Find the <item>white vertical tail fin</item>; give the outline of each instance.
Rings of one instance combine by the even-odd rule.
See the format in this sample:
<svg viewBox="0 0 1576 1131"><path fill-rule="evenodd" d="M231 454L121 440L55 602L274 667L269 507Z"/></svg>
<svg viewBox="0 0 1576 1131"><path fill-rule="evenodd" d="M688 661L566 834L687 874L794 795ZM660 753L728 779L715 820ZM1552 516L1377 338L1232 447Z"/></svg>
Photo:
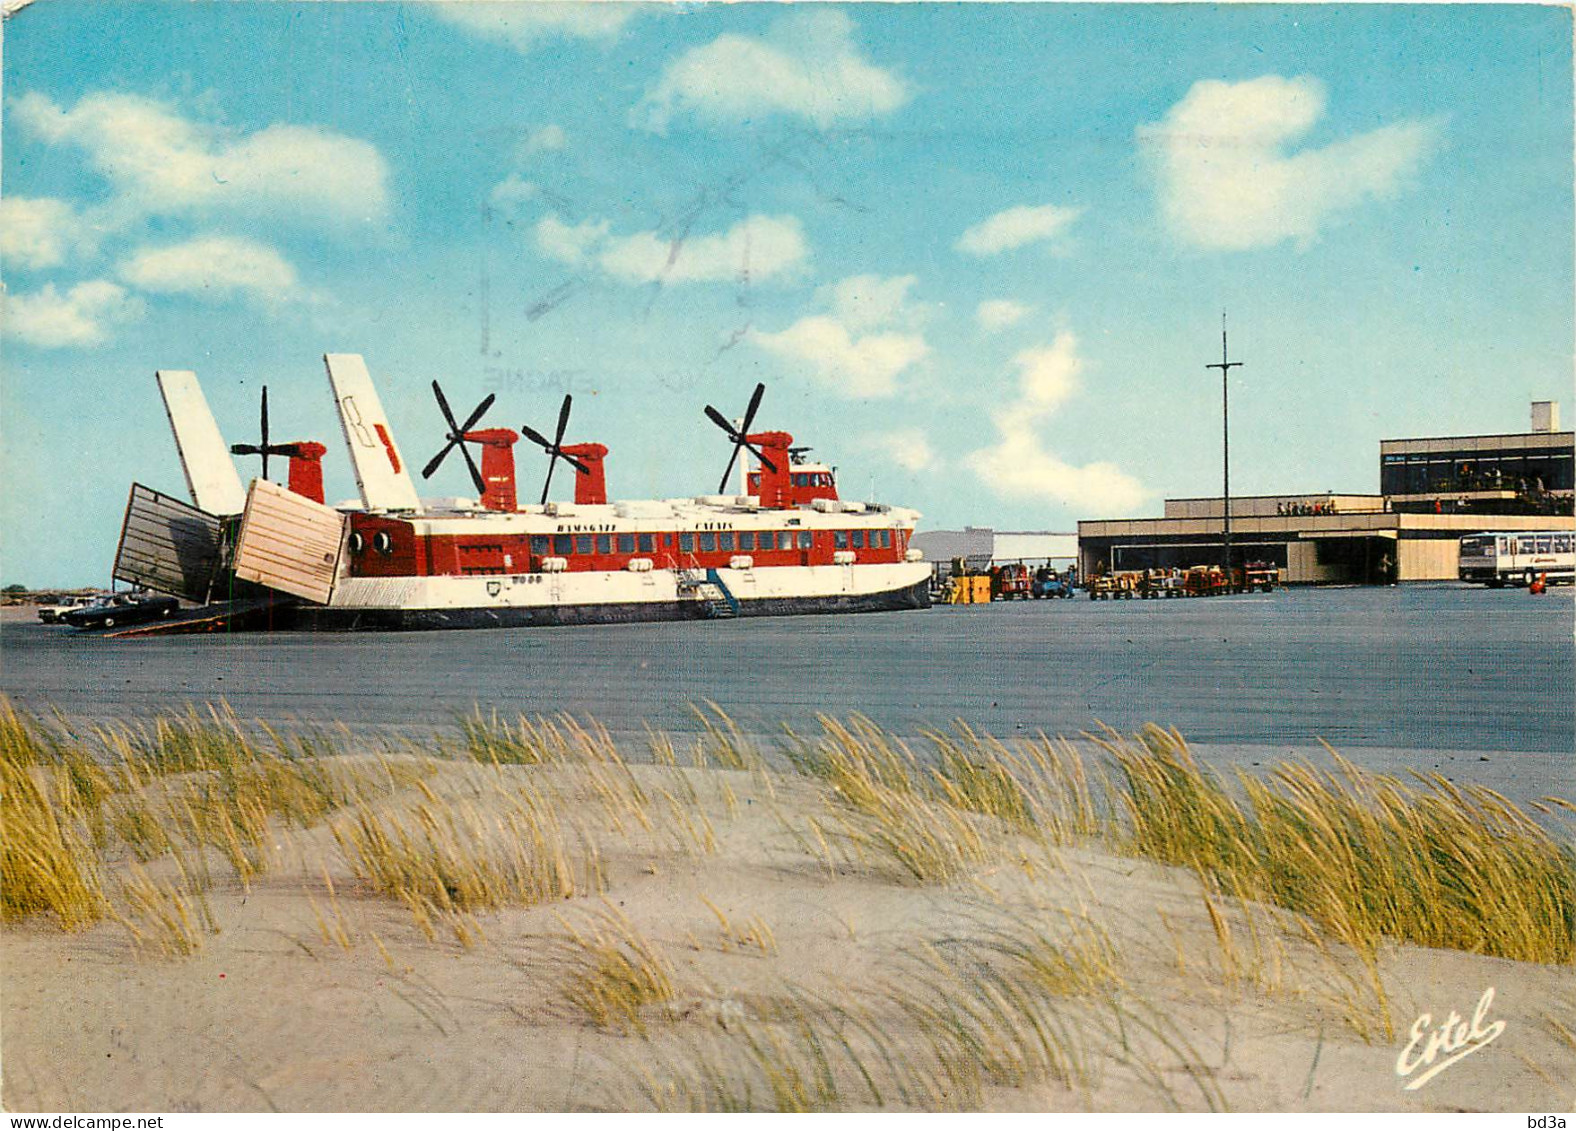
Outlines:
<svg viewBox="0 0 1576 1131"><path fill-rule="evenodd" d="M394 440L384 411L363 358L354 354L327 354L324 358L363 504L368 509L421 511L419 497Z"/></svg>
<svg viewBox="0 0 1576 1131"><path fill-rule="evenodd" d="M245 506L245 494L237 471L193 371L161 371L156 375L193 502L201 509L215 515L239 514Z"/></svg>

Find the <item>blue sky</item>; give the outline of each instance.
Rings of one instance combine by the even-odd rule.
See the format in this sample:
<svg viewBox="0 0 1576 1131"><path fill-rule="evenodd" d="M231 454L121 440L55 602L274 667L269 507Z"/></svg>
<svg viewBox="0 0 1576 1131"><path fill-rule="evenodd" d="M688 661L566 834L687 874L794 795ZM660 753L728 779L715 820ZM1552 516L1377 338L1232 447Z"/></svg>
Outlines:
<svg viewBox="0 0 1576 1131"><path fill-rule="evenodd" d="M769 385L760 426L787 429L839 468L844 494L917 506L927 525L1069 530L1077 519L1158 513L1162 497L1219 493L1219 313L1231 313L1233 493L1376 489L1380 438L1525 429L1530 400L1558 398L1572 417L1571 13L1549 6L781 5L129 3L48 0L6 23L0 257L7 293L0 428L0 579L35 584L106 583L128 483L185 490L152 375L156 368L196 369L228 441L255 441L258 388L268 384L275 438L323 440L330 498L354 495L320 359L325 351L365 354L406 455L419 466L443 441L428 382L439 378L459 412L495 391L489 424L548 428L564 391L576 396L571 438L608 444L610 490L621 497L709 492L728 454L701 406L739 412L757 380ZM449 460L424 495L470 491L461 463ZM520 446L522 495L532 497L544 460Z"/></svg>

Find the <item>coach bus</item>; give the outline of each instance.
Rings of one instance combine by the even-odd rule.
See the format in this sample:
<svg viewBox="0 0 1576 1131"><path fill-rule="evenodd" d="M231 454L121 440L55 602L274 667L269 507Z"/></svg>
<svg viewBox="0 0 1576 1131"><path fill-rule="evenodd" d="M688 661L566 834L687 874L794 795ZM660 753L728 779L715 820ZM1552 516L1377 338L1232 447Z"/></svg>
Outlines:
<svg viewBox="0 0 1576 1131"><path fill-rule="evenodd" d="M1462 537L1460 543L1458 576L1462 581L1484 583L1491 587L1510 585L1530 585L1541 574L1550 582L1576 582L1576 531L1559 531L1488 532Z"/></svg>

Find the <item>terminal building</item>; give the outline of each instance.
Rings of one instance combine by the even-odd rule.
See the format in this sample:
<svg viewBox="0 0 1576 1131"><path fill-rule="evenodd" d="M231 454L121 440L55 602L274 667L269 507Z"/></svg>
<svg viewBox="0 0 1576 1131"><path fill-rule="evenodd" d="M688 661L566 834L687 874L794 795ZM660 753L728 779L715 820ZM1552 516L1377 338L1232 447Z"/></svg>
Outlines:
<svg viewBox="0 0 1576 1131"><path fill-rule="evenodd" d="M1380 442L1379 494L1306 494L1230 498L1232 563L1263 562L1279 567L1283 582L1380 584L1396 581L1456 580L1460 537L1483 531L1576 530L1576 432L1559 430L1557 403L1537 402L1532 405L1532 430L1526 433L1389 440ZM1116 571L1222 564L1224 500L1219 498L1167 499L1161 518L1078 522L1079 569L1083 576Z"/></svg>

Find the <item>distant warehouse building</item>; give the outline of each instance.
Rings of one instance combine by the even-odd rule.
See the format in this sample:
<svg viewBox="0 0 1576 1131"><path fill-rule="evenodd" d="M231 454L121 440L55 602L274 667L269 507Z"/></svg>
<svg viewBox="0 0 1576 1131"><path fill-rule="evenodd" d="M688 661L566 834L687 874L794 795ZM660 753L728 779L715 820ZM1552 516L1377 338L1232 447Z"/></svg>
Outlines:
<svg viewBox="0 0 1576 1131"><path fill-rule="evenodd" d="M1460 537L1481 531L1576 530L1573 508L1576 489L1576 433L1558 430L1557 404L1541 401L1533 405L1533 431L1526 433L1381 441L1379 495L1325 493L1231 498L1232 562L1263 561L1277 566L1287 583L1363 583L1456 579ZM1079 568L1083 574L1221 562L1224 508L1221 497L1166 500L1162 518L1088 521L1078 523Z"/></svg>
<svg viewBox="0 0 1576 1131"><path fill-rule="evenodd" d="M988 527L966 527L960 531L921 531L912 536L910 546L921 550L928 561L945 565L960 557L973 568L982 569L993 563L1050 561L1071 563L1078 554L1078 534L1071 532L1030 531L997 531Z"/></svg>

